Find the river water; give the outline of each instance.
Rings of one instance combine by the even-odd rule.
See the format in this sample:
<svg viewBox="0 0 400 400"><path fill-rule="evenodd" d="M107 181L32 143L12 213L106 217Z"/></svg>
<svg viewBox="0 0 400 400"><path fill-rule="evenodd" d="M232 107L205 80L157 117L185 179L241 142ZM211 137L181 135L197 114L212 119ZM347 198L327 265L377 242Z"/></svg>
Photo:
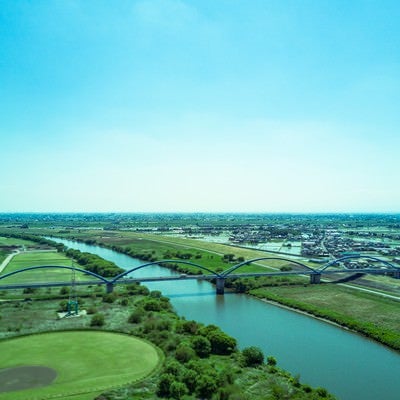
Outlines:
<svg viewBox="0 0 400 400"><path fill-rule="evenodd" d="M187 319L220 326L223 330L237 339L241 348L252 345L260 347L267 356L272 355L278 359L278 366L289 371L294 375L299 374L301 382L324 387L342 400L398 400L400 396L400 358L399 354L361 336L321 321L277 306L272 305L246 295L227 293L223 296L216 296L214 286L204 281L178 280L167 282L148 282L144 284L152 290L160 290L164 295L169 297L176 312ZM96 254L107 260L112 261L123 269L130 269L144 262L105 248L71 241L51 238L71 248ZM177 275L172 271L157 265L134 272L134 277L164 276Z"/></svg>

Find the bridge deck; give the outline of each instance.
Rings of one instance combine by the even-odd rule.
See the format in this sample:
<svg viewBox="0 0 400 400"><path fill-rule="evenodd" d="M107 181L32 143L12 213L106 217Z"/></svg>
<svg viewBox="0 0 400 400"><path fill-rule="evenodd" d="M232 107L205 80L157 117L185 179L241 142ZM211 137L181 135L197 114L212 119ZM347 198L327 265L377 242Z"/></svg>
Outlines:
<svg viewBox="0 0 400 400"><path fill-rule="evenodd" d="M341 273L351 274L363 272L364 273L379 275L390 275L390 271L386 269L375 269L330 270L321 272L305 271L286 271L258 273L243 273L237 274L233 273L226 276L217 277L211 274L191 275L182 274L175 276L143 277L132 277L120 279L115 282L111 280L107 282L98 280L76 281L75 285L79 286L100 285L105 285L126 284L142 282L172 281L183 280L199 280L234 279L252 277L285 276L295 275L299 276L312 275L317 275L321 274L325 275L329 275ZM55 287L69 286L72 283L69 281L58 281L53 282L38 282L15 284L6 284L0 285L0 290L21 289L26 288Z"/></svg>

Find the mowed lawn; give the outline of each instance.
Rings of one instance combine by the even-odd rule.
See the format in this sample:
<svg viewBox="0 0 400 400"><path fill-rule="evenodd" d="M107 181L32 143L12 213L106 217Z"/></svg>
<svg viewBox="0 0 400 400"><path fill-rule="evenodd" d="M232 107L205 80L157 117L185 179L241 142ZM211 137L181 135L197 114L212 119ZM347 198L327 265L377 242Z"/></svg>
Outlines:
<svg viewBox="0 0 400 400"><path fill-rule="evenodd" d="M76 266L77 268L81 268L80 266L74 263L62 253L46 251L29 251L20 253L14 256L0 275L4 275L24 268L35 266ZM0 284L24 283L43 282L71 281L71 277L72 273L70 269L47 268L45 269L40 269L19 273L0 280ZM82 273L76 272L76 280L88 280L90 277Z"/></svg>
<svg viewBox="0 0 400 400"><path fill-rule="evenodd" d="M140 339L127 335L108 332L94 331L67 331L32 335L0 341L0 369L21 366L44 366L54 369L58 375L51 385L44 387L19 391L0 393L1 400L24 400L52 398L63 399L73 395L79 395L75 398L86 398L88 393L98 393L103 390L143 379L153 372L160 364L160 352L151 344Z"/></svg>

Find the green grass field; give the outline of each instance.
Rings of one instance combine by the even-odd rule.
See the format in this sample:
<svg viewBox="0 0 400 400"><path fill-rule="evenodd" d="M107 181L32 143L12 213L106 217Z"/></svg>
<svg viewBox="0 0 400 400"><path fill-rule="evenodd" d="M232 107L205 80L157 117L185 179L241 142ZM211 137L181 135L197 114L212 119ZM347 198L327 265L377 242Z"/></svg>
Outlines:
<svg viewBox="0 0 400 400"><path fill-rule="evenodd" d="M391 299L382 297L369 293L353 290L344 286L332 285L321 285L297 286L287 287L283 286L279 287L270 287L263 289L255 289L252 293L261 296L266 292L272 293L297 302L309 304L323 310L328 310L353 319L355 315L360 319L371 323L379 327L400 331L400 319L398 318L399 302Z"/></svg>
<svg viewBox="0 0 400 400"><path fill-rule="evenodd" d="M36 245L34 242L26 240L15 238L9 238L0 236L0 246L34 246Z"/></svg>
<svg viewBox="0 0 400 400"><path fill-rule="evenodd" d="M82 269L78 264L72 264L71 260L62 253L43 251L38 251L36 252L25 252L15 255L10 262L2 272L0 276L21 269L32 266L45 265L68 266L75 266ZM29 271L14 275L10 277L0 281L0 284L23 283L65 281L71 281L71 270L65 269L37 269L39 270ZM81 273L76 273L76 280L88 280L87 276Z"/></svg>
<svg viewBox="0 0 400 400"><path fill-rule="evenodd" d="M47 387L0 393L0 400L24 400L57 398L58 399L68 399L72 396L77 399L89 398L91 392L93 397L98 393L106 389L141 380L154 371L160 365L160 355L158 350L152 345L137 338L127 335L108 332L84 331L67 331L26 336L7 340L0 341L0 351L1 357L0 368L6 368L29 365L37 365L49 367L57 371L58 375L54 382Z"/></svg>

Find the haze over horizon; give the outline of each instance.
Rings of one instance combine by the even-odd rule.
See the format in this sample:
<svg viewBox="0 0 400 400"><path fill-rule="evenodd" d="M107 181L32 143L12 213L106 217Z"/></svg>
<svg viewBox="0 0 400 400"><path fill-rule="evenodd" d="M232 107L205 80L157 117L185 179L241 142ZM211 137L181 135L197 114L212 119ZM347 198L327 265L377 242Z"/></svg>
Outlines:
<svg viewBox="0 0 400 400"><path fill-rule="evenodd" d="M400 3L396 1L265 1L123 0L113 3L104 0L36 1L4 1L0 5L0 105L1 109L0 128L0 212L147 212L400 213L399 161L400 137Z"/></svg>

